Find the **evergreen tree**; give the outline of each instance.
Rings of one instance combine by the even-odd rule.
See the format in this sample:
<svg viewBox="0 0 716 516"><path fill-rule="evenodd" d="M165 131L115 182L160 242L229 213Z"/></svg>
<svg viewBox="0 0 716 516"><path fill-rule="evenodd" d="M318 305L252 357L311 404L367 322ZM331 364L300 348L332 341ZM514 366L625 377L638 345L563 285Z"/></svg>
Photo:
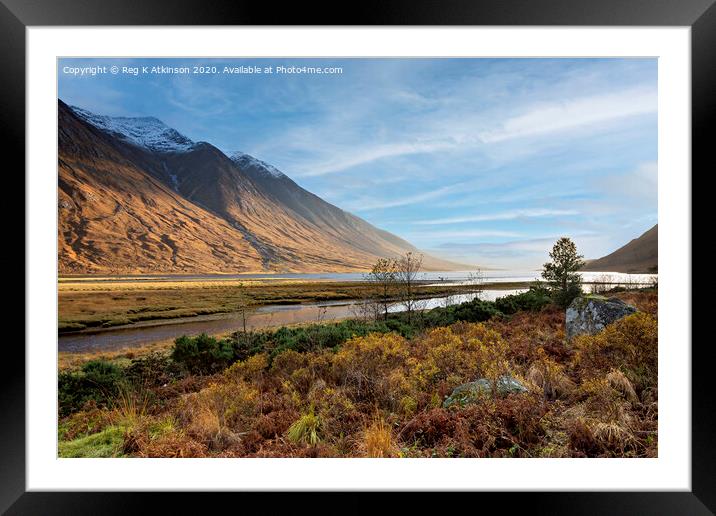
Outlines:
<svg viewBox="0 0 716 516"><path fill-rule="evenodd" d="M583 256L578 254L575 243L569 238L563 236L555 244L549 254L552 261L543 265L542 277L549 283L554 302L565 308L576 297L582 293L581 286L582 280L578 272L584 265Z"/></svg>

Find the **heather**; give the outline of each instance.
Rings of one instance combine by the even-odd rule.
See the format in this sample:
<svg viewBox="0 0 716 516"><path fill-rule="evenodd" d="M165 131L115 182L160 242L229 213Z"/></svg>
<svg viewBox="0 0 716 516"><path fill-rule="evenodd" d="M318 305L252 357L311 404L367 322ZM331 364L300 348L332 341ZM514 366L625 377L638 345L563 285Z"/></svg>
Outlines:
<svg viewBox="0 0 716 516"><path fill-rule="evenodd" d="M361 319L252 333L239 332L225 339L203 336L178 338L170 353L157 353L118 363L97 361L60 375L60 456L192 457L652 457L657 455L658 388L657 383L657 294L655 289L614 293L640 311L615 322L596 335L581 335L568 342L564 332L564 312L536 288L528 293L493 302L477 301L413 314L411 321L397 313L382 321ZM482 378L495 382L506 375L526 386L527 392L503 395L495 390L464 403L442 406L455 387Z"/></svg>

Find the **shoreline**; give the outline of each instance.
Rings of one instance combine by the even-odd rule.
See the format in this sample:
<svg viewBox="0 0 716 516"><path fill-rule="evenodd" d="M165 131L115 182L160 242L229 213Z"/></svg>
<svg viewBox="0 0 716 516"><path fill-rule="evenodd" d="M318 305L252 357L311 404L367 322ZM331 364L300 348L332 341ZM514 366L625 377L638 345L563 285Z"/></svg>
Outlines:
<svg viewBox="0 0 716 516"><path fill-rule="evenodd" d="M58 293L58 336L97 333L105 331L148 327L165 324L178 324L218 318L226 314L255 311L265 307L293 305L349 305L366 297L375 286L362 281L300 280L274 280L269 283L236 281L232 279L227 282L213 282L209 284L203 280L180 285L168 282L161 286L133 283L129 285L113 283L111 288L97 288L97 283L73 289L61 286ZM507 290L527 288L534 282L490 282L477 285L454 283L439 284L432 280L426 280L421 288L421 299L471 293L480 290Z"/></svg>

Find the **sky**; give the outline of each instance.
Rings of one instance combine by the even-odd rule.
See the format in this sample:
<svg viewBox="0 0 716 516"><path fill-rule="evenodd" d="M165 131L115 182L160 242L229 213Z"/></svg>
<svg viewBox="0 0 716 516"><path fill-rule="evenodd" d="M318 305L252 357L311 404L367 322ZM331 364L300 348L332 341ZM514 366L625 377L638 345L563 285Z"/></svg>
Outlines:
<svg viewBox="0 0 716 516"><path fill-rule="evenodd" d="M193 140L209 142L225 152L242 151L272 164L303 187L331 203L405 239L430 254L484 268L533 269L547 261L550 248L561 235L571 237L585 258L601 258L641 234L657 223L657 60L636 58L524 59L60 59L58 69L58 97L69 104L109 116L154 116ZM141 66L206 67L189 74L143 72ZM334 68L333 73L290 73L290 67ZM76 73L71 70L106 65L105 73ZM249 73L240 66L261 68L262 73ZM110 73L110 66L118 66L119 74Z"/></svg>

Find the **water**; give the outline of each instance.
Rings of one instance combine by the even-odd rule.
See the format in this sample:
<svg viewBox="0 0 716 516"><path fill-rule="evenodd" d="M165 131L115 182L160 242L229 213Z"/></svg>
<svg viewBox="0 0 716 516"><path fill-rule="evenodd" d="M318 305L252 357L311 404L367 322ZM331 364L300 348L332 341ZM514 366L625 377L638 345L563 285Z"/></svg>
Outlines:
<svg viewBox="0 0 716 516"><path fill-rule="evenodd" d="M158 342L173 339L182 335L221 334L243 329L244 321L241 313L227 313L193 317L173 320L169 323L153 321L138 323L129 327L121 327L63 335L59 336L58 349L62 352L107 351L148 345ZM338 319L356 316L356 303L336 301L306 304L264 306L246 314L246 329L255 329ZM124 281L128 279L159 281L179 281L184 280L221 281L229 279L263 279L267 280L294 279L342 281L359 281L365 279L362 273L318 273L314 274L261 274L172 276L160 275L124 276L120 278L91 279L93 283ZM647 286L658 276L654 274L632 274L605 272L581 272L586 291L590 290L589 282L606 283L612 286ZM491 270L481 272L481 283L492 283L532 282L540 280L540 271L509 271ZM419 278L427 285L438 285L448 282L454 284L473 284L472 271L423 272ZM448 298L440 297L419 301L419 309L427 309L470 301L477 294L460 294ZM526 289L490 289L481 291L481 298L490 301L500 297L521 292ZM391 313L402 310L402 306L396 305L390 308Z"/></svg>
<svg viewBox="0 0 716 516"><path fill-rule="evenodd" d="M61 279L61 283L79 281L88 279L95 283L108 283L123 282L128 280L137 281L218 281L247 279L280 280L290 279L297 280L363 281L366 276L362 273L261 273L259 274L236 274L178 275L126 275L118 277L107 277L69 276ZM541 270L482 270L480 274L483 283L529 282L541 280ZM610 283L619 284L647 284L659 275L653 274L632 274L612 272L580 272L584 282L600 281L602 277L610 277ZM425 272L418 275L419 280L429 282L445 281L458 283L471 281L471 275L477 271L449 271L445 272Z"/></svg>
<svg viewBox="0 0 716 516"><path fill-rule="evenodd" d="M148 321L131 326L61 335L58 340L58 348L60 352L111 351L126 348L137 347L177 338L182 335L220 334L243 330L244 321L241 313L227 313L178 319L166 324ZM246 314L246 328L250 330L302 323L319 322L356 316L357 305L353 303L335 302L264 306ZM470 301L479 295L483 300L493 300L500 297L521 292L526 289L512 289L510 290L485 290L480 293L454 295L450 297L438 297L418 301L417 305L421 309L427 309ZM401 305L393 305L388 310L392 312L398 312L404 309Z"/></svg>

